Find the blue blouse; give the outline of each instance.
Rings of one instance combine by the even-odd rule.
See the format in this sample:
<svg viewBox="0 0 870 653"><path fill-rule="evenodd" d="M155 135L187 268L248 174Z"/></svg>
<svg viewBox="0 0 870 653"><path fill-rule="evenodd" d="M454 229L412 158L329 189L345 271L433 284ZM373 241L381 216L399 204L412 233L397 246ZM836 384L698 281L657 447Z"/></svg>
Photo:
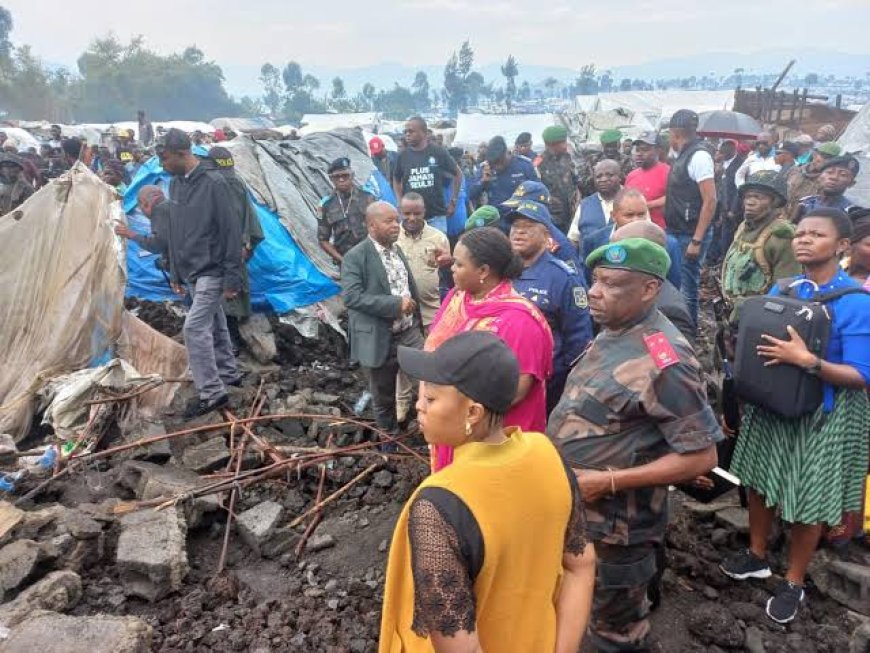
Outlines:
<svg viewBox="0 0 870 653"><path fill-rule="evenodd" d="M828 362L836 364L846 364L856 369L862 376L866 385L870 386L870 293L853 293L825 303L832 316L832 325L828 347L824 359ZM843 288L861 288L860 284L850 278L842 269L829 283L819 286L817 294L823 294ZM801 299L810 300L817 296L815 285L810 282L794 285L793 295ZM826 412L833 410L834 388L830 384L824 383L824 403ZM781 295L778 284L774 284L769 295ZM798 275L795 280L807 279L805 275Z"/></svg>

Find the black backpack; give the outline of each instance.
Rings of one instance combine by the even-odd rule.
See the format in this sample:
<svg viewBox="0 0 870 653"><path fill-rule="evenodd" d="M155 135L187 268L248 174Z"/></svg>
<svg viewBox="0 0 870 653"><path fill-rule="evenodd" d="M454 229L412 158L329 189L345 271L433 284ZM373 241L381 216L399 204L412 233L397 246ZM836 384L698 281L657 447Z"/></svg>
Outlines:
<svg viewBox="0 0 870 653"><path fill-rule="evenodd" d="M846 288L816 295L813 299L806 300L793 297L793 279L777 281L781 296L758 296L747 298L741 306L734 370L735 391L742 400L765 408L786 418L796 418L814 412L823 401L823 389L821 379L793 365L763 366L768 359L758 356L755 347L766 343L761 336L766 334L782 340L790 340L786 327L791 325L805 342L809 350L823 359L827 351L833 315L827 303L846 295L867 292L862 287Z"/></svg>

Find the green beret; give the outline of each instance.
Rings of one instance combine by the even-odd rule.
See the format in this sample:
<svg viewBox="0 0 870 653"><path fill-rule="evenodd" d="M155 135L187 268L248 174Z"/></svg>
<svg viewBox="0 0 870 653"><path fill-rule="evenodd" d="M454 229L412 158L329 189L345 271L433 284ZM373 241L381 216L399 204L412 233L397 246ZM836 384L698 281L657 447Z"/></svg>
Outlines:
<svg viewBox="0 0 870 653"><path fill-rule="evenodd" d="M603 132L600 137L600 143L605 144L618 143L622 141L623 135L621 131L615 129L611 129Z"/></svg>
<svg viewBox="0 0 870 653"><path fill-rule="evenodd" d="M670 257L665 249L652 241L642 238L630 238L601 246L592 252L586 259L586 266L591 269L598 266L636 271L651 275L663 280L667 276L671 263Z"/></svg>
<svg viewBox="0 0 870 653"><path fill-rule="evenodd" d="M842 149L840 145L835 142L826 142L818 145L815 150L821 154L828 157L836 157L840 156Z"/></svg>
<svg viewBox="0 0 870 653"><path fill-rule="evenodd" d="M496 207L489 205L483 205L473 212L468 218L465 224L465 231L469 231L475 228L488 226L497 223L500 219L500 213Z"/></svg>
<svg viewBox="0 0 870 653"><path fill-rule="evenodd" d="M554 125L546 128L542 134L542 138L545 144L559 143L567 140L569 132L567 128L561 125Z"/></svg>

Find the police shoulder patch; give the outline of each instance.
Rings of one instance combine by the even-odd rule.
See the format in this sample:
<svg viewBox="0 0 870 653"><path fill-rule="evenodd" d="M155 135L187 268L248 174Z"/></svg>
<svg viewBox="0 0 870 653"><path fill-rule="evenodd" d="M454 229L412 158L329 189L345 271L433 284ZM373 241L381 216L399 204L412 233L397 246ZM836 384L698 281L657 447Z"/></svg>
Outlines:
<svg viewBox="0 0 870 653"><path fill-rule="evenodd" d="M573 297L575 305L580 309L584 309L588 308L588 299L586 289L581 286L577 286L573 288Z"/></svg>

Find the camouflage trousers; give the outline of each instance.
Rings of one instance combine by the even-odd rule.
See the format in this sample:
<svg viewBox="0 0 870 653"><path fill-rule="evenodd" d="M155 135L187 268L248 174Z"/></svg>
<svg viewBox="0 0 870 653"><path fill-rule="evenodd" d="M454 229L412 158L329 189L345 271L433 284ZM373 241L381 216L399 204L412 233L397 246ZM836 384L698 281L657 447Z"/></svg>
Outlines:
<svg viewBox="0 0 870 653"><path fill-rule="evenodd" d="M650 602L648 598L648 586L656 575L656 547L653 543L629 546L614 545L595 542L595 546L598 562L590 628L591 641L599 653L633 652L638 653L648 650L647 640L650 628L647 617L650 610Z"/></svg>

